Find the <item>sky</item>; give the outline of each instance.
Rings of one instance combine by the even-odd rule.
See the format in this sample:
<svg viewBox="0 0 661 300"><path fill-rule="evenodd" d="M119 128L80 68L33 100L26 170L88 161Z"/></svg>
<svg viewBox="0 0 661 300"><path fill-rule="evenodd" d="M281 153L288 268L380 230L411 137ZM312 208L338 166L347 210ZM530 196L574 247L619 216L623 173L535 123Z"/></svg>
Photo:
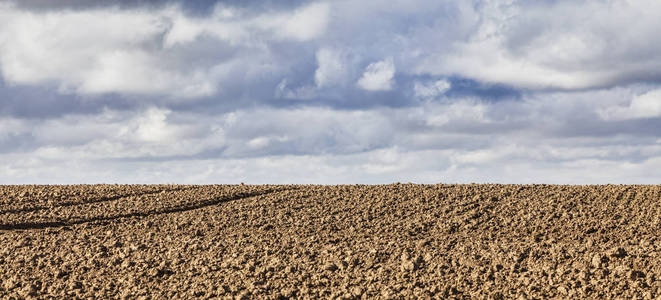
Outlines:
<svg viewBox="0 0 661 300"><path fill-rule="evenodd" d="M447 1L443 0L225 1L200 1L0 0L0 184L140 183L257 183L373 184L399 182L442 183L657 184L661 182L661 43L658 35L661 17L660 0L549 0L545 1L491 0Z"/></svg>

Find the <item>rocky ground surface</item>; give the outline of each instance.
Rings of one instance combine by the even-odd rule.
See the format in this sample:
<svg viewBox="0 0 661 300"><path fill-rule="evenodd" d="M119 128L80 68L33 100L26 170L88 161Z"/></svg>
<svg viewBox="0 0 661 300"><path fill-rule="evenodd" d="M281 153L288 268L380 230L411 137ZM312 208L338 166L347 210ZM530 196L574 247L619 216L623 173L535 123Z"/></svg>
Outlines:
<svg viewBox="0 0 661 300"><path fill-rule="evenodd" d="M620 298L661 299L661 186L441 185L396 184L377 186L215 185L209 186L145 185L5 186L0 186L0 298L133 298L154 299L179 298L406 298L514 298L533 299L556 298Z"/></svg>

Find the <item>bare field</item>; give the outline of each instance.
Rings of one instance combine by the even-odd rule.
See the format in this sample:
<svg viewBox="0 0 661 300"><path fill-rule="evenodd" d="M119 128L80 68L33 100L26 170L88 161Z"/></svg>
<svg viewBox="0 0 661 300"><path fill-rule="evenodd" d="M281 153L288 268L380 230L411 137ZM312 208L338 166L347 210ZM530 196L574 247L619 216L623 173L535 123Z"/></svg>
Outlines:
<svg viewBox="0 0 661 300"><path fill-rule="evenodd" d="M661 186L447 185L392 184L379 186L221 185L205 186L151 185L0 186L0 297L5 298L138 298L153 299L176 298L418 298L626 298L661 299Z"/></svg>

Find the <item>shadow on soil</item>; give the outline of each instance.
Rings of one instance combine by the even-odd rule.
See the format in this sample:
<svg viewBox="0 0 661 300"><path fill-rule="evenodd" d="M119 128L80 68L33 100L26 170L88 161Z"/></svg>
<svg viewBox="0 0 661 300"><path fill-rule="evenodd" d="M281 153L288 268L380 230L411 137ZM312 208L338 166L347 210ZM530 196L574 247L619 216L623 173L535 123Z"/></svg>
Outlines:
<svg viewBox="0 0 661 300"><path fill-rule="evenodd" d="M286 188L282 189L270 189L248 193L241 193L227 197L221 197L201 200L200 202L194 204L167 208L149 212L138 212L123 214L112 216L96 217L83 219L67 222L31 222L11 224L0 224L0 230L16 230L39 229L63 227L93 222L110 221L125 218L154 216L158 215L188 211L211 206L226 202L238 200L279 192L296 189L294 188Z"/></svg>
<svg viewBox="0 0 661 300"><path fill-rule="evenodd" d="M65 207L88 204L111 201L117 200L128 197L136 197L155 194L163 192L172 192L197 189L201 187L187 187L183 188L178 188L159 190L142 192L140 193L129 193L108 197L103 197L95 199L90 199L86 201L80 202L66 202L60 203L50 206L36 206L18 209L15 209L0 211L0 215L1 214L24 213L29 212L52 209L60 207Z"/></svg>

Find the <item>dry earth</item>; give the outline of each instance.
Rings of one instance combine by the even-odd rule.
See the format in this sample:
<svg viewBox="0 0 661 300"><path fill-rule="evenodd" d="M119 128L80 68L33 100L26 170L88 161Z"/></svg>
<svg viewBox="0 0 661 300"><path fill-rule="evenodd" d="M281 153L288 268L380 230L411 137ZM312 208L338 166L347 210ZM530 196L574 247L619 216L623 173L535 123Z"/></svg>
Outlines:
<svg viewBox="0 0 661 300"><path fill-rule="evenodd" d="M661 186L443 185L394 184L382 186L325 186L225 185L203 186L153 185L0 186L0 295L4 298L192 298L494 298L628 298L661 299Z"/></svg>

